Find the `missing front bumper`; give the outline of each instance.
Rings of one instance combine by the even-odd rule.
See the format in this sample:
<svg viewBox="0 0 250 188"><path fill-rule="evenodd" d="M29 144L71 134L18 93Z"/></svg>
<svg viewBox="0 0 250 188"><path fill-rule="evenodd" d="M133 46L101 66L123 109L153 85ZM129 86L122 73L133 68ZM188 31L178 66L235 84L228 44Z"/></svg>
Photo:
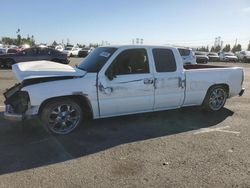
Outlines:
<svg viewBox="0 0 250 188"><path fill-rule="evenodd" d="M6 105L4 114L4 118L7 120L14 121L20 121L32 119L36 118L38 113L38 106L34 106L30 108L25 112L27 113L15 113L12 107L10 106L12 105Z"/></svg>
<svg viewBox="0 0 250 188"><path fill-rule="evenodd" d="M10 105L6 105L4 114L4 118L7 120L16 121L22 121L24 119L24 115L22 114L14 113L13 109Z"/></svg>

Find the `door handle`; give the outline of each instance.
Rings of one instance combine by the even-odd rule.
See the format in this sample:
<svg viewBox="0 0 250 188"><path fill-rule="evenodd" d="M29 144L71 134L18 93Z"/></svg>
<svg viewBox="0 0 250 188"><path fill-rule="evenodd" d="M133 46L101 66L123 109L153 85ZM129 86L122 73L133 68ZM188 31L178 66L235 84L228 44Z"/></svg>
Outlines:
<svg viewBox="0 0 250 188"><path fill-rule="evenodd" d="M113 88L111 87L104 87L101 83L99 85L99 89L102 93L110 95L113 91Z"/></svg>
<svg viewBox="0 0 250 188"><path fill-rule="evenodd" d="M144 84L153 84L154 83L154 79L152 78L146 78L143 80Z"/></svg>
<svg viewBox="0 0 250 188"><path fill-rule="evenodd" d="M178 77L178 87L183 88L185 88L185 80L181 80L183 79L180 77Z"/></svg>

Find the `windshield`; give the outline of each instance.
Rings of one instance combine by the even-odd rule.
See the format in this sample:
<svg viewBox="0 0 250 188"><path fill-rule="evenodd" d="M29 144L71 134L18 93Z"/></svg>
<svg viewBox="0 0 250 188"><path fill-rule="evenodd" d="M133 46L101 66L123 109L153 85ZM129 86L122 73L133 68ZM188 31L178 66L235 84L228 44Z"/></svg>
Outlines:
<svg viewBox="0 0 250 188"><path fill-rule="evenodd" d="M97 48L84 59L78 66L78 68L84 70L88 72L99 72L100 70L113 54L117 49L118 48L104 47L99 47L101 48Z"/></svg>
<svg viewBox="0 0 250 188"><path fill-rule="evenodd" d="M182 57L183 56L189 56L191 51L192 50L184 49L179 48L178 50Z"/></svg>
<svg viewBox="0 0 250 188"><path fill-rule="evenodd" d="M65 50L71 50L73 48L71 47L66 47Z"/></svg>

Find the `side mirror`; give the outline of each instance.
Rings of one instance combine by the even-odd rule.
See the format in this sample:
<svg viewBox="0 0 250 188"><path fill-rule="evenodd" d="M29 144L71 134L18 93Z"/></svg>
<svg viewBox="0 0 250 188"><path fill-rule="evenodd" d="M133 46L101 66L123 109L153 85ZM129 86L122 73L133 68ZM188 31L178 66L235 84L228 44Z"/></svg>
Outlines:
<svg viewBox="0 0 250 188"><path fill-rule="evenodd" d="M109 80L113 80L116 76L114 72L114 67L111 65L107 70L105 74Z"/></svg>

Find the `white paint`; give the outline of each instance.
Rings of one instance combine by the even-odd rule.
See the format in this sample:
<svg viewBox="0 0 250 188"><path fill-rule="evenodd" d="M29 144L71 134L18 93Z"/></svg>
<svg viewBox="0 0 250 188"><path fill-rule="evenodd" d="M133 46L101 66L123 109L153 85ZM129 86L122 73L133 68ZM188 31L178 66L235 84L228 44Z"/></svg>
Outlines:
<svg viewBox="0 0 250 188"><path fill-rule="evenodd" d="M223 130L226 129L230 128L230 126L224 126L226 127L211 128L203 128L199 130L194 133L196 136L196 134L200 134L214 132L219 132L230 133L239 135L241 133L237 131Z"/></svg>
<svg viewBox="0 0 250 188"><path fill-rule="evenodd" d="M69 76L82 76L86 74L86 72L82 70L75 68L71 67L71 66L49 61L31 61L29 62L24 62L15 64L12 66L12 70L15 75L19 81L23 81L25 79L37 78L44 77L50 77Z"/></svg>
<svg viewBox="0 0 250 188"><path fill-rule="evenodd" d="M97 73L87 73L78 69L75 69L67 65L45 61L27 62L15 64L12 69L18 79L21 80L30 78L60 76L84 76L73 79L68 79L49 82L40 83L27 86L21 89L29 93L31 106L39 107L43 101L50 98L64 96L72 95L72 93L81 93L89 99L93 113L94 119L100 118L145 112L155 111L178 108L184 106L200 105L203 101L209 87L215 84L225 84L229 85L230 97L238 95L242 88L243 68L239 67L229 67L195 69L187 70L183 69L183 61L177 48L173 47L161 46L130 45L126 46L109 46L117 49L98 73L98 81L96 77ZM112 80L108 79L105 73L120 53L129 49L137 49L144 48L147 53L147 57L149 64L150 73L142 74L134 74L120 75ZM160 73L156 71L153 53L152 52L153 49L166 49L172 51L176 62L177 71ZM146 83L147 79L151 79L156 83ZM202 131L211 132L210 128ZM105 87L108 92L102 92ZM97 88L99 91L97 96ZM98 87L95 86L98 82ZM183 84L184 80L186 84Z"/></svg>

